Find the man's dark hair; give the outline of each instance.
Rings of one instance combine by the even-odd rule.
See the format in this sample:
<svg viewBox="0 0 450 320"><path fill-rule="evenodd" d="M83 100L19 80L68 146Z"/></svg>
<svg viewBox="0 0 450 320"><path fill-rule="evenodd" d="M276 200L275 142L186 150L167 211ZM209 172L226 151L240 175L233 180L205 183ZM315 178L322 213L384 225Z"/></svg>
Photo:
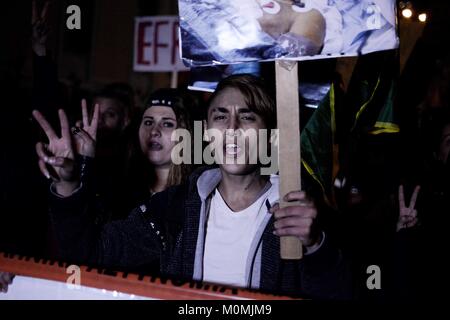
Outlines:
<svg viewBox="0 0 450 320"><path fill-rule="evenodd" d="M106 98L114 100L119 103L120 103L126 113L131 117L132 112L134 107L134 92L131 86L125 83L111 83L102 88L96 95L95 93L94 99L99 98Z"/></svg>
<svg viewBox="0 0 450 320"><path fill-rule="evenodd" d="M268 129L276 128L276 110L274 100L269 94L267 89L261 79L251 74L241 74L230 76L220 81L213 95L210 97L208 106L210 106L214 99L226 89L231 88L239 90L242 94L246 103L250 110L261 116Z"/></svg>

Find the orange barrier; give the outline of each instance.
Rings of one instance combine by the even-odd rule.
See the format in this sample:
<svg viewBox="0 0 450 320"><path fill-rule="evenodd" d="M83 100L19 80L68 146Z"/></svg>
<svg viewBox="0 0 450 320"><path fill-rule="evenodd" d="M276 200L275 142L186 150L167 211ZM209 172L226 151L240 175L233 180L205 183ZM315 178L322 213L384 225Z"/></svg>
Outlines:
<svg viewBox="0 0 450 320"><path fill-rule="evenodd" d="M96 269L84 266L80 266L81 285L87 287L102 289L136 295L155 299L172 300L292 300L293 298L268 294L264 294L253 290L246 290L218 285L202 283L194 281L186 281L170 279L166 279L149 276L141 276L134 274L119 272L113 272L103 269ZM10 272L22 276L57 281L65 283L70 275L66 271L69 264L30 257L0 253L0 270L4 272Z"/></svg>

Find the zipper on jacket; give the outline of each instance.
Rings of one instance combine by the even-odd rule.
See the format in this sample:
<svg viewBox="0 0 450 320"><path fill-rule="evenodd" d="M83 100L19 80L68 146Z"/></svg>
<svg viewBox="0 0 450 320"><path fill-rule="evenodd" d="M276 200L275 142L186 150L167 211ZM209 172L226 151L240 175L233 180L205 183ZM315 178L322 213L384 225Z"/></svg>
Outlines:
<svg viewBox="0 0 450 320"><path fill-rule="evenodd" d="M265 231L264 231L261 236L256 247L256 248L255 252L253 256L251 265L250 272L249 280L247 286L248 289L251 289L252 282L254 269L254 266L257 254L261 245L264 234ZM269 213L271 207L270 203L268 199L266 199L265 204Z"/></svg>
<svg viewBox="0 0 450 320"><path fill-rule="evenodd" d="M205 269L204 263L204 259L206 243L207 230L208 220L209 222L210 209L211 199L211 195L207 198L206 202L205 211L205 219L203 227L204 231L203 239L202 256L201 261L202 261L201 280L199 281L203 282L204 276L204 267Z"/></svg>

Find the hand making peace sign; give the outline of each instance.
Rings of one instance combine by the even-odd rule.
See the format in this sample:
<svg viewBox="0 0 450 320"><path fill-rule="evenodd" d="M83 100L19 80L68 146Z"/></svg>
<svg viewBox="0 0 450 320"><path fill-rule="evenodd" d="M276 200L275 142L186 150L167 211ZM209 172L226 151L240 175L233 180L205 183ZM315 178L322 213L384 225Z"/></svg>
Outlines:
<svg viewBox="0 0 450 320"><path fill-rule="evenodd" d="M397 224L397 232L403 228L408 228L412 227L416 225L418 221L417 216L417 211L415 208L417 197L420 190L420 186L416 186L416 187L412 195L411 200L408 206L405 203L404 190L403 185L399 185L399 216Z"/></svg>
<svg viewBox="0 0 450 320"><path fill-rule="evenodd" d="M97 103L94 107L94 111L93 116L91 122L89 122L89 118L87 108L86 100L84 98L81 103L82 111L82 121L78 121L76 125L72 130L74 138L75 150L76 153L82 156L95 157L95 148L97 132L99 116L99 106Z"/></svg>
<svg viewBox="0 0 450 320"><path fill-rule="evenodd" d="M51 178L55 181L72 181L75 179L74 172L74 162L75 158L72 143L68 120L64 110L60 109L58 112L61 129L61 136L59 137L45 118L40 112L36 110L32 113L34 117L44 131L50 143L46 144L39 142L36 145L36 149L39 159L39 167L41 171L47 178ZM50 172L47 166L51 167L53 172Z"/></svg>
<svg viewBox="0 0 450 320"><path fill-rule="evenodd" d="M82 122L83 128L77 127L72 128L72 131L74 139L72 140L67 117L63 110L58 111L61 129L61 135L59 138L54 130L42 114L38 110L33 111L33 115L47 136L49 143L45 144L38 142L36 146L36 150L39 158L39 166L41 171L47 178L51 178L57 182L73 182L79 180L75 173L75 153L84 156L94 157L95 153L95 145L99 113L99 106L95 105L92 121L89 123L86 101L82 100ZM50 173L49 167L52 169Z"/></svg>

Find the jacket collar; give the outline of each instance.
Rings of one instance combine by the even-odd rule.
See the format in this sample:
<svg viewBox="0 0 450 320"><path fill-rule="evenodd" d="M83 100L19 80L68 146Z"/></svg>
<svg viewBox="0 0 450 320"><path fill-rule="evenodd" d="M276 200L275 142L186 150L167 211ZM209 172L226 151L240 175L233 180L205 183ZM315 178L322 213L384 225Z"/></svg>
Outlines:
<svg viewBox="0 0 450 320"><path fill-rule="evenodd" d="M206 200L216 188L220 182L222 178L222 176L219 168L215 168L204 171L197 180L197 187L198 193L202 201ZM270 175L270 181L273 187L274 185L276 189L272 191L268 199L272 207L278 201L279 197L278 189L279 181L279 175Z"/></svg>
<svg viewBox="0 0 450 320"><path fill-rule="evenodd" d="M203 172L197 181L197 189L202 202L213 192L220 182L222 178L222 176L219 168L215 168L213 169L207 170Z"/></svg>

